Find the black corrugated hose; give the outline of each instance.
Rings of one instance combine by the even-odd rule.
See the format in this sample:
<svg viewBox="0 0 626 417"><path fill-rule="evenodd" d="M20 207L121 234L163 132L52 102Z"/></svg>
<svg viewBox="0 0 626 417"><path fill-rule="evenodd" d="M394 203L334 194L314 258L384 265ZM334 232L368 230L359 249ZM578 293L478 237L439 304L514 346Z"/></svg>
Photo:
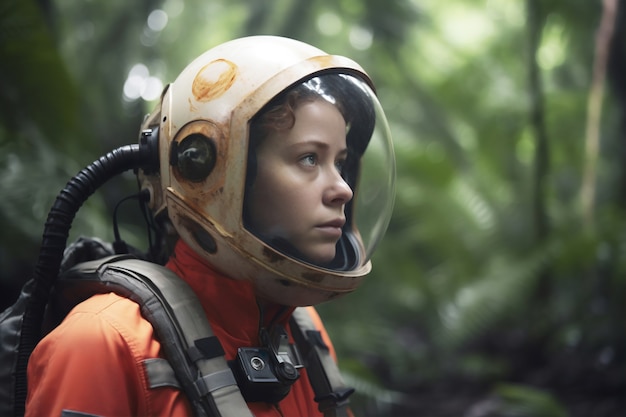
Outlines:
<svg viewBox="0 0 626 417"><path fill-rule="evenodd" d="M27 363L35 345L39 342L43 317L50 293L58 274L74 217L82 205L99 187L112 178L128 170L151 165L158 162L158 156L152 151L154 147L146 146L148 141L143 141L141 145L136 144L120 147L99 158L71 179L57 197L49 213L45 225L38 259L34 273L34 285L31 299L24 312L20 340L19 354L16 366L15 413L20 416L24 414L27 387L26 374Z"/></svg>

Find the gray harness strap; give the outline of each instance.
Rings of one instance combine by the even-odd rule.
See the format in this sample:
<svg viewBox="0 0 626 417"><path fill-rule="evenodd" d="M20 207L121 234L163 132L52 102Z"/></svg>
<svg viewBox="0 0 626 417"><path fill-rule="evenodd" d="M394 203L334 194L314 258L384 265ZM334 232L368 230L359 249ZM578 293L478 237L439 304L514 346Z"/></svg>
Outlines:
<svg viewBox="0 0 626 417"><path fill-rule="evenodd" d="M223 351L208 322L197 298L189 286L169 269L155 264L122 256L114 256L79 264L69 270L60 277L55 287L65 301L66 305L75 305L83 299L97 293L114 292L139 304L143 316L152 324L175 378L188 397L197 416L226 417L253 417L239 390L233 375L223 355ZM155 384L174 384L172 376L161 361L146 363L146 370L153 376Z"/></svg>
<svg viewBox="0 0 626 417"><path fill-rule="evenodd" d="M173 369L167 360L162 358L151 358L143 361L143 364L145 368L147 377L148 378L149 388L153 389L163 387L171 387L180 389L182 388L177 380Z"/></svg>
<svg viewBox="0 0 626 417"><path fill-rule="evenodd" d="M292 332L298 348L304 359L310 382L316 395L315 399L318 403L319 411L323 412L325 417L341 417L348 416L348 398L356 390L346 386L334 359L330 354L330 350L324 342L309 313L306 308L296 308L292 316Z"/></svg>

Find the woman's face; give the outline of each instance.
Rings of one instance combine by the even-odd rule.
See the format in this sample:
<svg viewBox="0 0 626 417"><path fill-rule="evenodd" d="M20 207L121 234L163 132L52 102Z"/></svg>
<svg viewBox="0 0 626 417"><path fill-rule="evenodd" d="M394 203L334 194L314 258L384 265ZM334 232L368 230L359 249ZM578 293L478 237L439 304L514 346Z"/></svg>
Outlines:
<svg viewBox="0 0 626 417"><path fill-rule="evenodd" d="M335 245L341 236L345 218L344 205L352 199L353 192L341 176L342 166L347 157L346 134L346 123L336 107L324 100L318 99L300 104L295 111L295 123L292 128L271 132L257 147L257 172L247 201L250 224L256 233L264 237L285 239L310 261L323 264L331 261L335 255Z"/></svg>

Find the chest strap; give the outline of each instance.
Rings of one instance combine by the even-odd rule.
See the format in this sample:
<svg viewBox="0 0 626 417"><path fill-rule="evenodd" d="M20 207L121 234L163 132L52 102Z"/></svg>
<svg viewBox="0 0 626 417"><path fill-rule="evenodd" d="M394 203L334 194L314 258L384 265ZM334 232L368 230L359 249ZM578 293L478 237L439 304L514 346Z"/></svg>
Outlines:
<svg viewBox="0 0 626 417"><path fill-rule="evenodd" d="M349 402L348 398L356 390L345 385L336 363L322 337L320 331L316 328L311 316L306 308L301 307L295 309L291 319L291 326L293 337L304 360L310 382L314 391L319 410L326 417L349 417L347 406Z"/></svg>

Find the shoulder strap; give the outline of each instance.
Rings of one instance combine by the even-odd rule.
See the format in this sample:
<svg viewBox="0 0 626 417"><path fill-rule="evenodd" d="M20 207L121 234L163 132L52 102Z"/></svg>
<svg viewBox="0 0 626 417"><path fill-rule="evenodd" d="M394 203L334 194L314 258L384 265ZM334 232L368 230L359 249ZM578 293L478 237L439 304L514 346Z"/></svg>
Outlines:
<svg viewBox="0 0 626 417"><path fill-rule="evenodd" d="M305 362L308 376L315 394L315 399L319 404L318 409L327 417L341 417L348 416L348 397L356 390L345 385L335 360L331 355L329 348L323 340L320 331L316 327L307 309L303 307L295 308L291 321L291 329L298 348Z"/></svg>
<svg viewBox="0 0 626 417"><path fill-rule="evenodd" d="M20 349L20 340L22 333L23 316L35 287L33 279L25 283L19 296L15 303L0 313L0 362L3 366L0 366L0 416L18 416L24 414L24 403L27 393L26 368L22 369L21 364L26 364L28 358Z"/></svg>
<svg viewBox="0 0 626 417"><path fill-rule="evenodd" d="M225 417L237 416L253 417L240 392L233 375L225 360L222 346L214 335L200 304L190 287L173 272L162 266L121 255L109 257L76 265L61 276L55 287L57 305L73 305L97 293L114 292L140 304L142 315L151 323L177 378L198 416Z"/></svg>

